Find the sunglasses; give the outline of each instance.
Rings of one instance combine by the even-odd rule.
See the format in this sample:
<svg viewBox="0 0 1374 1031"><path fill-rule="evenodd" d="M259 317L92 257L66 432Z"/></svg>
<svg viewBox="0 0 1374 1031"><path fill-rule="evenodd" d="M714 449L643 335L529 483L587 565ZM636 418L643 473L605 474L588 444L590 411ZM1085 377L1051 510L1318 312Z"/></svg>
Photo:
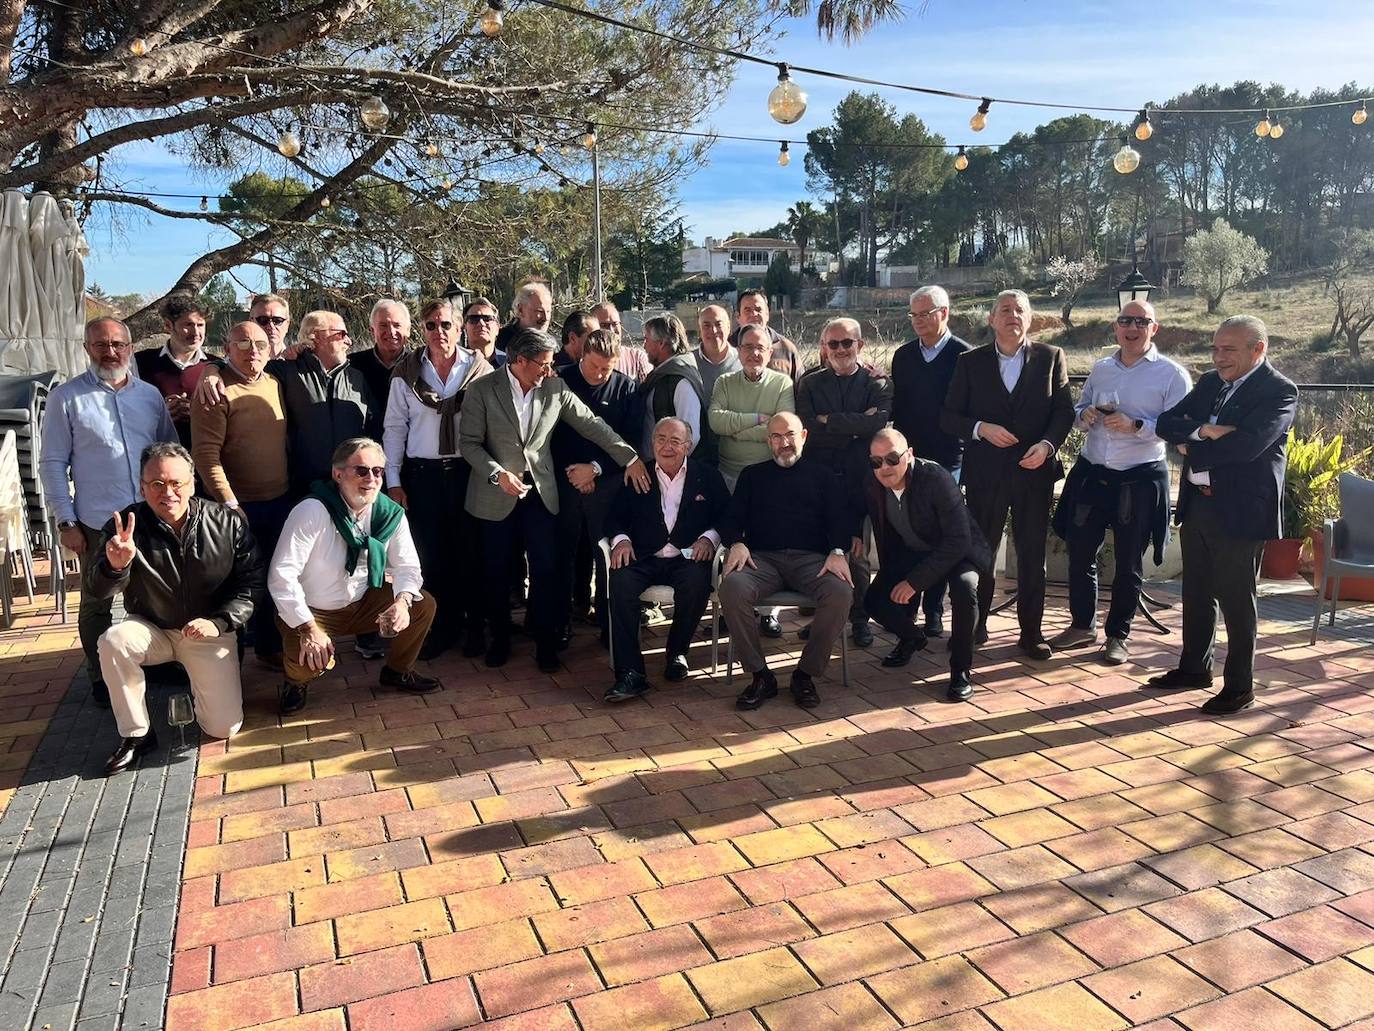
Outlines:
<svg viewBox="0 0 1374 1031"><path fill-rule="evenodd" d="M894 451L882 456L869 455L869 464L872 469L879 469L884 465L895 467L899 465L907 454L908 449L898 452Z"/></svg>
<svg viewBox="0 0 1374 1031"><path fill-rule="evenodd" d="M852 348L860 342L852 338L844 338L840 339L827 341L827 346L833 350L847 350Z"/></svg>
<svg viewBox="0 0 1374 1031"><path fill-rule="evenodd" d="M497 322L497 316L489 314L480 314L471 314L466 317L465 321L469 323L480 324L489 324Z"/></svg>
<svg viewBox="0 0 1374 1031"><path fill-rule="evenodd" d="M1124 327L1134 326L1141 329L1148 328L1154 321L1152 318L1140 316L1119 315L1115 320L1117 325Z"/></svg>
<svg viewBox="0 0 1374 1031"><path fill-rule="evenodd" d="M453 328L454 322L447 320L429 320L424 323L424 328L428 331L434 331L439 328L446 332Z"/></svg>
<svg viewBox="0 0 1374 1031"><path fill-rule="evenodd" d="M354 465L349 467L350 470L355 477L359 479L366 479L370 476L381 480L384 476L385 468L381 466Z"/></svg>
<svg viewBox="0 0 1374 1031"><path fill-rule="evenodd" d="M281 316L259 315L252 320L261 327L265 328L269 326L279 327L283 325L288 321L286 317Z"/></svg>
<svg viewBox="0 0 1374 1031"><path fill-rule="evenodd" d="M251 350L263 353L269 352L271 348L271 344L267 341L258 341L247 339L242 339L234 341L234 346L241 351L249 351Z"/></svg>

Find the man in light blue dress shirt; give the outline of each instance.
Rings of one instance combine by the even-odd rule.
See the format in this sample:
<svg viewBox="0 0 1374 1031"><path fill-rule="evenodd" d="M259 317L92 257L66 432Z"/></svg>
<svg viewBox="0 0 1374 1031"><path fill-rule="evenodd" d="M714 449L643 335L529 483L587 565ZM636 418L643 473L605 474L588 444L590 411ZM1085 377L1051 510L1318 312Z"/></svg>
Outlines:
<svg viewBox="0 0 1374 1031"><path fill-rule="evenodd" d="M57 523L61 544L80 556L83 572L100 540L100 529L117 512L140 500L140 457L145 447L156 442L175 442L179 438L159 389L131 375L132 343L127 327L115 318L97 318L85 326L85 348L91 361L89 370L54 389L49 397L41 435L40 473L48 506ZM83 587L79 601L78 630L97 704L109 705L96 647L100 637L111 625L111 599L98 600L88 597Z"/></svg>
<svg viewBox="0 0 1374 1031"><path fill-rule="evenodd" d="M1191 388L1190 376L1178 363L1161 355L1153 340L1159 327L1152 304L1133 300L1123 307L1114 325L1119 350L1096 363L1084 385L1076 410L1076 427L1088 433L1083 450L1067 478L1054 519L1054 530L1068 542L1071 625L1049 642L1057 650L1097 644L1098 557L1108 528L1112 528L1116 562L1102 660L1115 666L1128 659L1127 641L1142 587L1144 551L1153 539L1156 565L1161 561L1167 535L1169 485L1165 443L1156 433L1156 418L1183 398Z"/></svg>

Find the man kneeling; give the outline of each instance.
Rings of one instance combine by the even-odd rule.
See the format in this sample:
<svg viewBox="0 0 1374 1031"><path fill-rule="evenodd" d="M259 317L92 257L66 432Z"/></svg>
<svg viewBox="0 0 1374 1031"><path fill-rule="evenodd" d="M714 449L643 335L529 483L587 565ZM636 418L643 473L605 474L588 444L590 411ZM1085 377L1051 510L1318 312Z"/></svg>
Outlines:
<svg viewBox="0 0 1374 1031"><path fill-rule="evenodd" d="M361 436L343 441L333 453L331 482L315 481L310 494L289 514L271 564L268 583L282 633L286 679L280 695L280 711L284 716L300 711L306 704L308 683L333 667L336 658L332 634L354 635L375 630L392 639L378 683L420 695L439 689L439 680L415 673L413 666L436 613L433 597L421 589L422 577L417 551L402 507L381 492L386 459L379 443Z"/></svg>
<svg viewBox="0 0 1374 1031"><path fill-rule="evenodd" d="M261 586L262 566L246 521L221 504L195 497L192 458L179 443L155 443L142 451L140 480L144 501L116 513L104 529L100 558L87 566L86 589L93 598L108 598L122 591L128 617L102 634L96 647L122 742L106 764L106 775L121 771L157 746L146 703L144 666L180 661L189 678L197 723L210 736L227 739L239 730L244 719L235 632L243 627L253 611L253 592Z"/></svg>
<svg viewBox="0 0 1374 1031"><path fill-rule="evenodd" d="M650 467L652 489L647 493L619 491L605 526L613 544L609 590L612 615L612 656L617 683L604 695L607 702L617 702L640 696L649 688L639 641L640 613L639 595L649 586L666 583L674 588L674 616L667 642L666 680L682 681L688 674L687 654L693 632L703 616L710 594L711 563L720 540L714 528L731 499L719 472L704 463L686 458L693 445L690 425L677 417L666 417L656 422L652 434L654 462Z"/></svg>

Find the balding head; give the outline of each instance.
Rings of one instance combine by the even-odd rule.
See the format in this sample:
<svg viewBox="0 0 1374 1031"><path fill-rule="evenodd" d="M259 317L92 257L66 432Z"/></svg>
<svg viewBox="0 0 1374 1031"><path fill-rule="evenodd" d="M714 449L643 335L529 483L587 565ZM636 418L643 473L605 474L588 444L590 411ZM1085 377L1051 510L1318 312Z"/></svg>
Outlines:
<svg viewBox="0 0 1374 1031"><path fill-rule="evenodd" d="M1267 351L1268 333L1265 323L1259 318L1248 315L1236 315L1228 318L1219 326L1214 336L1213 355L1214 365L1223 380L1232 383L1254 369L1265 357Z"/></svg>
<svg viewBox="0 0 1374 1031"><path fill-rule="evenodd" d="M791 412L779 412L770 419L767 424L768 443L775 463L784 468L792 467L801 457L807 436L807 432L798 416Z"/></svg>
<svg viewBox="0 0 1374 1031"><path fill-rule="evenodd" d="M253 321L243 321L232 326L226 336L226 356L231 366L247 380L255 380L262 372L271 352L271 342L265 330Z"/></svg>

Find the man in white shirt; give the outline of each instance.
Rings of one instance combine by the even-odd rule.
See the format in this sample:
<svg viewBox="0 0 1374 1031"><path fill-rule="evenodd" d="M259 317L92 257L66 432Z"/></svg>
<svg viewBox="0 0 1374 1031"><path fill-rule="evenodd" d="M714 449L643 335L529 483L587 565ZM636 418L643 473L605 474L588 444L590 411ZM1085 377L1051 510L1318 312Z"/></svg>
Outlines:
<svg viewBox="0 0 1374 1031"><path fill-rule="evenodd" d="M417 674L413 667L435 615L435 600L423 590L420 563L403 509L380 491L386 469L383 448L370 438L349 438L334 450L331 483L319 483L289 515L272 560L268 583L282 633L286 679L279 698L282 716L298 712L306 705L308 684L334 666L336 647L331 635L360 633L375 629L391 643L378 683L419 695L440 689L439 680Z"/></svg>

